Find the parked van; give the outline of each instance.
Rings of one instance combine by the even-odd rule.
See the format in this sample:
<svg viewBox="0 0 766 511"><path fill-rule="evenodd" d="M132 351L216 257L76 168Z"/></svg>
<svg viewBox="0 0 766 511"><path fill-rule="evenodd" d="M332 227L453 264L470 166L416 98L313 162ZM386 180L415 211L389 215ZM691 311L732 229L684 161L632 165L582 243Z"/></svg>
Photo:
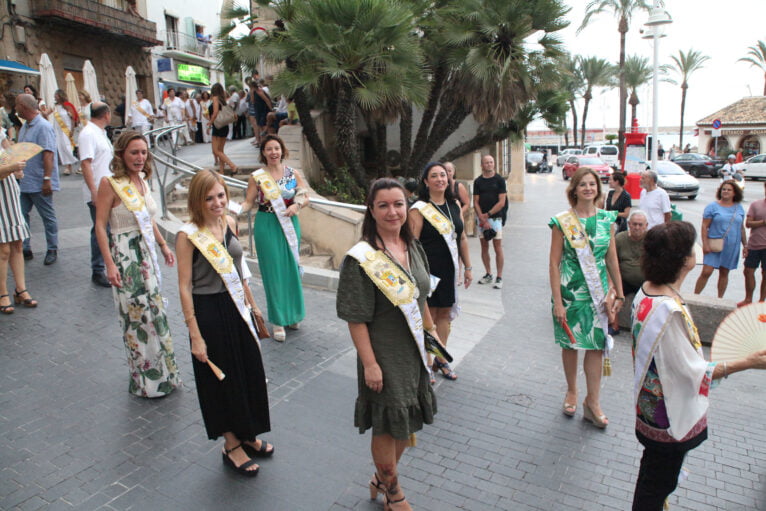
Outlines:
<svg viewBox="0 0 766 511"><path fill-rule="evenodd" d="M583 154L590 156L596 156L615 169L619 168L620 164L618 147L615 145L590 145L585 147Z"/></svg>

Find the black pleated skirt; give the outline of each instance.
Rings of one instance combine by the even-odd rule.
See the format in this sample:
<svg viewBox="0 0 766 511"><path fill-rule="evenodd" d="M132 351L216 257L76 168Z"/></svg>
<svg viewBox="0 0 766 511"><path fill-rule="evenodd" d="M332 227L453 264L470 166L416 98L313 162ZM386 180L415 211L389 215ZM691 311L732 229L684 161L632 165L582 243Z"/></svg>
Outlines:
<svg viewBox="0 0 766 511"><path fill-rule="evenodd" d="M200 406L207 434L210 439L216 439L226 432L233 432L241 441L253 441L259 434L270 431L270 421L267 388L262 358L257 343L227 292L210 295L193 295L195 314L199 329L207 346L208 358L226 374L225 380L219 381L207 364L201 363L192 356L193 367Z"/></svg>

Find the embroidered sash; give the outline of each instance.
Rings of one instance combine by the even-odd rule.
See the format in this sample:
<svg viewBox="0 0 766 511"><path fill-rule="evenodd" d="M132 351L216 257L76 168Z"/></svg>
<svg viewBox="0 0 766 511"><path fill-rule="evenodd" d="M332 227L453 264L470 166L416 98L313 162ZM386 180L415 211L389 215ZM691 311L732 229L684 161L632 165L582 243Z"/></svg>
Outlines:
<svg viewBox="0 0 766 511"><path fill-rule="evenodd" d="M296 232L291 219L285 213L287 208L281 195L281 191L277 183L265 169L262 168L252 173L252 177L260 189L266 199L269 200L282 229L288 244L293 254L297 266L301 275L303 275L303 269L300 264L299 248L299 244Z"/></svg>
<svg viewBox="0 0 766 511"><path fill-rule="evenodd" d="M362 241L351 248L347 254L356 259L369 278L394 306L398 307L403 314L417 347L423 364L427 371L431 374L425 347L422 317L417 302L418 290L416 285L404 271L383 252L375 249L366 242Z"/></svg>
<svg viewBox="0 0 766 511"><path fill-rule="evenodd" d="M72 131L69 129L61 116L58 111L54 110L53 114L60 128L64 134L69 140L72 147L74 147L74 141Z"/></svg>
<svg viewBox="0 0 766 511"><path fill-rule="evenodd" d="M225 248L207 228L199 229L195 224L187 223L180 229L187 234L190 242L196 247L221 277L240 315L248 327L260 350L260 344L250 312L246 305L245 294L241 279L234 264L232 257Z"/></svg>
<svg viewBox="0 0 766 511"><path fill-rule="evenodd" d="M605 336L604 359L605 374L610 367L609 356L614 342L608 331L609 323L606 308L606 297L593 253L591 249L587 233L581 224L576 214L571 209L556 215L562 229L564 238L575 251L600 322Z"/></svg>
<svg viewBox="0 0 766 511"><path fill-rule="evenodd" d="M657 348L658 344L668 325L668 321L674 312L679 312L683 315L685 325L693 346L699 351L702 347L697 330L686 309L678 299L651 297L652 302L659 301L641 322L641 329L635 343L634 368L634 402L637 402L648 370ZM639 313L642 304L638 303L634 312L634 316Z"/></svg>
<svg viewBox="0 0 766 511"><path fill-rule="evenodd" d="M153 120L153 116L147 113L140 105L137 101L133 101L132 105L136 110L149 120Z"/></svg>
<svg viewBox="0 0 766 511"><path fill-rule="evenodd" d="M143 237L147 244L148 250L151 256L158 282L158 287L161 287L162 278L161 271L156 253L156 244L151 217L146 207L144 198L138 191L129 178L122 178L118 180L111 176L107 178L115 192L122 201L126 208L133 213L138 224Z"/></svg>
<svg viewBox="0 0 766 511"><path fill-rule="evenodd" d="M421 214L442 236L450 252L451 257L455 274L454 279L456 289L459 282L459 274L458 251L455 228L453 224L434 204L421 201L416 201L411 208L418 209ZM454 320L457 316L460 310L457 299L457 291L455 294L455 302L452 307L450 313L450 319Z"/></svg>

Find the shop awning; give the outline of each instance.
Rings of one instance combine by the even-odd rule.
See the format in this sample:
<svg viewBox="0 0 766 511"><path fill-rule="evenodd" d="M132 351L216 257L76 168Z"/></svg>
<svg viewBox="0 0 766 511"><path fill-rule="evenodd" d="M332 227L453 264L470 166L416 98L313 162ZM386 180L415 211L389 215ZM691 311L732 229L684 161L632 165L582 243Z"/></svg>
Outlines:
<svg viewBox="0 0 766 511"><path fill-rule="evenodd" d="M164 84L164 88L172 87L175 89L193 89L198 90L209 89L211 86L199 83L195 83L174 81L167 80L163 79L160 83Z"/></svg>
<svg viewBox="0 0 766 511"><path fill-rule="evenodd" d="M22 74L39 76L40 74L39 70L32 68L26 66L17 62L8 60L0 60L0 72L6 72Z"/></svg>

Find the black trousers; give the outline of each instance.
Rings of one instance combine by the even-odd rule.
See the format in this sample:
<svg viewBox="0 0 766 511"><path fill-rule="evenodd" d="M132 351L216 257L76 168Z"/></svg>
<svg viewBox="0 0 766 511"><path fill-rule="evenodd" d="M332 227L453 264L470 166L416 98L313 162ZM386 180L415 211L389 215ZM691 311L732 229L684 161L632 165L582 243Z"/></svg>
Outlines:
<svg viewBox="0 0 766 511"><path fill-rule="evenodd" d="M647 438L636 430L636 435L639 441L645 448L641 459L640 468L636 484L632 509L634 511L662 511L666 498L676 489L684 458L687 452L701 444L707 437L707 428L697 436L684 442L658 442Z"/></svg>

